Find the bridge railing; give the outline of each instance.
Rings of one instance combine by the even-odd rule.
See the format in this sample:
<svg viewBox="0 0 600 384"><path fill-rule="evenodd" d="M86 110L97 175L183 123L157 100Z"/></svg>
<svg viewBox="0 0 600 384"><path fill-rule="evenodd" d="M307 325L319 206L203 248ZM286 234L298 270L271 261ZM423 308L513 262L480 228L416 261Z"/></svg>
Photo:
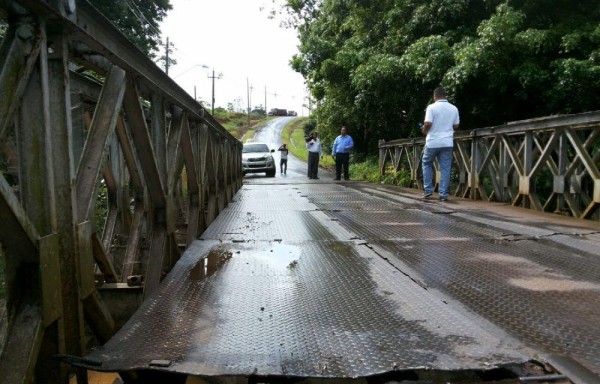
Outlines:
<svg viewBox="0 0 600 384"><path fill-rule="evenodd" d="M600 111L580 114L553 116L510 123L500 126L455 132L452 185L455 196L507 203L540 211L554 212L584 219L600 220L600 188ZM403 174L410 175L409 187L422 189L421 162L425 138L396 140L387 142L381 141L379 145L379 165L380 175ZM439 182L439 171L435 179Z"/></svg>
<svg viewBox="0 0 600 384"><path fill-rule="evenodd" d="M82 355L91 336L101 344L109 339L128 312L132 312L143 298L151 295L179 257L182 249L205 230L241 187L241 143L227 132L204 108L186 93L85 1L0 0L0 15L9 24L0 49L0 260L4 277L4 310L0 309L0 373L3 382L66 382L66 370L52 357L57 354Z"/></svg>

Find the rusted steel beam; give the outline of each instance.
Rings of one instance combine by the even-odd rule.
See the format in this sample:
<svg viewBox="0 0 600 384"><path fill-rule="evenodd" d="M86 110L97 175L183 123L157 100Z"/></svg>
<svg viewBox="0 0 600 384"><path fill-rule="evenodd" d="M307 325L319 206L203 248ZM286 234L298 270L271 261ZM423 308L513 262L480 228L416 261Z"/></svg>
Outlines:
<svg viewBox="0 0 600 384"><path fill-rule="evenodd" d="M35 263L39 262L36 242L39 236L36 229L29 219L26 212L21 205L12 188L0 172L0 218L0 241L6 254L10 254L17 258L22 262L27 263ZM10 288L9 284L6 285Z"/></svg>
<svg viewBox="0 0 600 384"><path fill-rule="evenodd" d="M166 118L165 100L159 93L153 92L151 95L151 109L150 107L151 119L150 131L152 142L152 146L153 148L159 176L160 176L161 184L165 190L162 191L166 194L167 178L167 162L166 158L167 154L167 134L165 117Z"/></svg>
<svg viewBox="0 0 600 384"><path fill-rule="evenodd" d="M187 173L188 183L188 193L195 194L199 193L199 186L198 188L199 181L197 176L198 172L197 172L193 149L189 124L187 120L183 118L181 128L181 138L180 143L182 150L184 160Z"/></svg>
<svg viewBox="0 0 600 384"><path fill-rule="evenodd" d="M59 243L60 239L57 234L52 234L39 239L40 267L40 277L43 317L43 321L45 328L63 316L63 310L61 290L60 255L59 256L60 248Z"/></svg>
<svg viewBox="0 0 600 384"><path fill-rule="evenodd" d="M89 134L77 173L76 188L78 211L78 220L82 222L93 217L96 200L94 196L101 172L102 166L102 160L108 145L110 136L114 130L122 102L125 89L124 82L126 74L121 68L113 67L110 71L101 92L100 97L93 116Z"/></svg>
<svg viewBox="0 0 600 384"><path fill-rule="evenodd" d="M114 321L112 315L103 301L99 293L95 290L83 300L84 315L87 323L92 329L94 334L101 343L106 343L114 334L116 330Z"/></svg>
<svg viewBox="0 0 600 384"><path fill-rule="evenodd" d="M168 246L168 237L166 229L160 226L156 226L153 230L152 236L152 240L145 280L144 293L144 298L147 298L158 289L165 267L165 261L168 260L168 253L170 249Z"/></svg>
<svg viewBox="0 0 600 384"><path fill-rule="evenodd" d="M185 119L187 122L187 114L178 108L175 108L171 121L169 130L167 144L167 163L170 170L168 177L168 187L167 194L174 197L175 193L176 186L180 179L183 166L183 162L181 142L182 125Z"/></svg>
<svg viewBox="0 0 600 384"><path fill-rule="evenodd" d="M14 308L14 317L8 319L10 326L5 340L3 352L0 355L0 369L3 384L15 384L30 383L34 382L36 364L44 335L44 331L40 303L38 302L22 302L18 308Z"/></svg>
<svg viewBox="0 0 600 384"><path fill-rule="evenodd" d="M124 260L121 275L121 282L126 283L128 276L134 275L134 267L139 261L139 257L142 226L142 220L144 213L144 208L142 204L138 203L136 206L132 221Z"/></svg>
<svg viewBox="0 0 600 384"><path fill-rule="evenodd" d="M111 245L113 240L118 219L121 212L119 210L116 205L110 205L108 211L107 216L102 234L102 238L101 243L103 249L107 251L106 254L111 249Z"/></svg>
<svg viewBox="0 0 600 384"><path fill-rule="evenodd" d="M542 130L551 131L557 128L568 127L575 129L580 129L592 127L598 127L600 120L600 111L595 111L578 114L553 116L519 121L499 126L480 128L470 131L455 131L454 139L468 139L473 135L480 137L487 137L501 134L508 135L521 135L525 132L530 131L540 131ZM413 142L421 144L425 143L425 138L400 139L382 142L381 147L392 147L407 144Z"/></svg>
<svg viewBox="0 0 600 384"><path fill-rule="evenodd" d="M166 208L166 201L164 191L156 162L143 111L141 106L137 89L134 79L129 75L127 78L127 84L123 102L127 115L128 127L131 134L144 176L144 179L154 208Z"/></svg>
<svg viewBox="0 0 600 384"><path fill-rule="evenodd" d="M39 55L41 44L41 40L39 36L39 30L30 24L23 24L17 27L10 26L5 35L0 48L0 86L3 96L0 100L0 142L6 136L8 129L11 125L19 104Z"/></svg>
<svg viewBox="0 0 600 384"><path fill-rule="evenodd" d="M138 166L137 156L128 133L122 117L117 118L116 131L125 162L130 175L130 179L131 183L140 198L143 193L144 187L141 175Z"/></svg>
<svg viewBox="0 0 600 384"><path fill-rule="evenodd" d="M93 234L92 238L93 256L107 283L117 283L118 281L117 274L115 270L112 261L108 258L108 253L102 243L97 234Z"/></svg>
<svg viewBox="0 0 600 384"><path fill-rule="evenodd" d="M77 219L76 196L73 186L74 174L72 146L72 132L69 69L69 37L62 34L56 25L48 26L49 30L57 31L57 35L47 36L53 50L42 47L39 60L43 68L47 62L47 75L48 91L44 103L47 103L48 125L46 132L46 140L49 144L51 158L48 164L48 171L51 169L55 201L46 203L53 205L56 225L54 230L59 236L59 254L63 315L58 324L58 332L61 336L59 340L59 349L67 354L80 355L83 351L84 330L83 325L82 309L77 282L80 276L76 228ZM46 359L52 360L51 355L44 355ZM61 374L66 378L66 371Z"/></svg>

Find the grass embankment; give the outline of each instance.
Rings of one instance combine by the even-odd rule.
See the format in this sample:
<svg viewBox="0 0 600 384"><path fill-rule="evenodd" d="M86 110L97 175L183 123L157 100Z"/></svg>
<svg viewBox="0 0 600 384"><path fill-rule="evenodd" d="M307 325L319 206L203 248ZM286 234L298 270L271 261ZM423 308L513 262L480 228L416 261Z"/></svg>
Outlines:
<svg viewBox="0 0 600 384"><path fill-rule="evenodd" d="M306 135L304 127L309 118L296 118L286 125L282 131L281 136L283 142L287 144L290 151L294 156L304 161L307 161L308 155L308 150L306 149L305 140ZM362 162L356 162L353 160L354 156L351 156L350 169L350 175L352 180L365 180L371 182L378 183L382 181L379 175L378 158L369 158ZM335 171L335 162L332 156L329 148L323 147L323 157L320 161L319 166L331 171ZM394 183L394 176L390 180L386 180L387 183Z"/></svg>
<svg viewBox="0 0 600 384"><path fill-rule="evenodd" d="M218 109L215 112L214 117L230 134L243 142L252 137L253 137L255 130L266 122L270 118L263 116L251 115L250 122L250 127L248 127L248 118L246 114L235 112L231 112Z"/></svg>

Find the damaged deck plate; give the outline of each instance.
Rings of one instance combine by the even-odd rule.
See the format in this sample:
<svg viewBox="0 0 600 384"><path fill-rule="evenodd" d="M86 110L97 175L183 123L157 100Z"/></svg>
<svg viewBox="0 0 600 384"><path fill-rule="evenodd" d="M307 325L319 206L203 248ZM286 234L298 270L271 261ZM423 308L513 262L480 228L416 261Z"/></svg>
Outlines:
<svg viewBox="0 0 600 384"><path fill-rule="evenodd" d="M393 371L432 370L446 371L487 370L501 365L520 364L532 359L525 347L459 306L450 305L356 239L336 219L321 211L301 192L286 186L253 186L243 188L232 202L204 234L202 240L194 241L162 284L156 295L146 301L124 327L105 345L76 364L96 370L109 371L158 370L198 376L264 376L357 378ZM259 195L262 203L254 206L251 195ZM278 203L269 205L269 198L277 199Z"/></svg>

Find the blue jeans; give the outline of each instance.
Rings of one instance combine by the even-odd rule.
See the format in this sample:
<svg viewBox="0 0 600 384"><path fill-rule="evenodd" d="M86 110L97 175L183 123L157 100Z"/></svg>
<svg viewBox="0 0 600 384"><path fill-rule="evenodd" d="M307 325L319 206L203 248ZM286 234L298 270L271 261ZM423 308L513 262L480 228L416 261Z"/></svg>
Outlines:
<svg viewBox="0 0 600 384"><path fill-rule="evenodd" d="M440 172L439 189L439 197L448 197L450 190L450 175L452 163L452 159L453 147L447 147L433 148L425 147L422 162L424 189L425 193L433 193L434 188L433 177L433 162L437 156L439 163Z"/></svg>

